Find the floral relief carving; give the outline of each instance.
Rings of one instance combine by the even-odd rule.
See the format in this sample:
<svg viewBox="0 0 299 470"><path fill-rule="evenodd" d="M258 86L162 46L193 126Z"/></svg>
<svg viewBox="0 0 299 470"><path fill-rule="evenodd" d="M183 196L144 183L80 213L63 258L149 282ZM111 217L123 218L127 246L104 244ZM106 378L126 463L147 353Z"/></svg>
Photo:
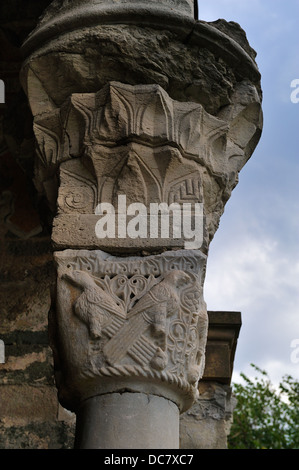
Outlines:
<svg viewBox="0 0 299 470"><path fill-rule="evenodd" d="M207 254L209 244L217 228L226 203L238 179L238 173L249 157L252 139L256 134L260 115L257 108L257 117L252 111L258 97L243 85L238 86L244 91L241 105L239 88L235 91L231 104L214 116L208 113L200 103L175 101L160 85L130 85L112 80L96 93L73 93L61 106L36 115L34 121L40 159L37 168L39 185L49 186L48 181L59 177L58 200L59 212L55 220L53 234L55 245L61 247L109 249L110 245L95 237L94 228L96 223L95 208L99 203L109 203L116 207L119 195L126 195L127 204L142 203L148 208L151 203L203 203L205 219L205 237L202 249ZM55 191L47 191L47 196L51 197L52 207L56 206ZM74 226L80 226L80 238L74 231ZM126 248L134 251L127 241L122 241ZM182 248L184 243L180 240L175 248ZM143 241L137 249L148 244ZM76 213L76 221L69 216ZM171 242L165 246L172 248Z"/></svg>

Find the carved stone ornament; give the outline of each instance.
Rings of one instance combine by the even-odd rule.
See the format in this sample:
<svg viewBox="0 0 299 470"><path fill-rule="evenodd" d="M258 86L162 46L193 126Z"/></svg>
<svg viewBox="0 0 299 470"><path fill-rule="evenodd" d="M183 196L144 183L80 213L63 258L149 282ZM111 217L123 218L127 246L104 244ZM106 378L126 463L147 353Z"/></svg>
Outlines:
<svg viewBox="0 0 299 470"><path fill-rule="evenodd" d="M195 204L203 204L202 242L194 247L207 253L209 244L216 230L225 205L238 179L238 173L246 162L258 129L259 111L254 107L259 98L252 88L243 86L242 105L235 105L222 112L223 120L206 112L201 104L175 101L158 85L129 85L112 81L97 93L74 94L58 109L40 114L35 119L34 128L37 141L39 158L36 171L40 183L59 170L58 214L54 222L52 238L56 248L81 248L137 252L141 249L176 248L185 248L185 236L170 237L166 240L145 235L133 240L126 236L112 239L96 237L95 227L99 217L94 214L99 203L110 203L118 212L117 197L125 195L127 204L142 203L148 208L152 203L179 204L189 203L194 221ZM56 204L55 192L52 204Z"/></svg>
<svg viewBox="0 0 299 470"><path fill-rule="evenodd" d="M146 257L117 258L100 251L67 251L54 253L58 271L56 313L52 312L50 327L55 362L56 376L60 399L64 406L74 410L82 400L95 395L124 390L151 393L169 398L176 403L182 411L190 407L197 395L197 384L203 373L208 322L206 306L203 300L202 290L206 261L206 257L199 251L184 250Z"/></svg>
<svg viewBox="0 0 299 470"><path fill-rule="evenodd" d="M95 25L107 22L109 23L120 22L124 23L138 21L152 24L166 22L183 23L194 19L194 0L94 0L90 1L82 0L54 0L46 10L38 27L28 38L25 45L27 50L32 48L42 41L46 41L53 36L57 35L57 31L66 31L69 29L74 29L86 24Z"/></svg>
<svg viewBox="0 0 299 470"><path fill-rule="evenodd" d="M37 150L35 184L41 196L46 198L54 218L52 236L57 267L57 290L49 324L60 402L68 409L76 411L82 401L102 394L127 391L144 393L166 398L177 404L181 412L189 408L197 397L198 381L203 374L208 322L203 287L207 254L226 204L238 182L238 174L252 154L260 138L262 123L260 74L244 31L235 23L222 20L210 23L194 20L194 0L54 0L46 10L37 27L23 44L24 61L20 77L32 111ZM168 222L173 231L165 235L161 224L156 231L152 209L160 206L160 220ZM195 246L185 246L190 237L194 235ZM155 226L152 233L142 229Z"/></svg>
<svg viewBox="0 0 299 470"><path fill-rule="evenodd" d="M99 249L115 254L140 254L144 250L151 253L185 248L185 237L138 237L132 241L132 237L104 238L96 236L95 229L98 218L94 211L99 203L111 203L117 212L117 197L126 195L128 207L131 203L141 203L148 207L152 203L186 203L203 205L202 244L196 247L206 253L232 191L238 182L239 173L255 149L261 134L262 124L260 75L255 62L255 53L249 45L245 34L238 25L221 20L211 23L195 21L193 15L194 2L190 0L132 1L95 0L91 2L56 0L49 6L39 24L23 46L24 62L21 79L33 113L38 156L35 171L35 183L40 193L46 196L55 216L52 239L55 249Z"/></svg>

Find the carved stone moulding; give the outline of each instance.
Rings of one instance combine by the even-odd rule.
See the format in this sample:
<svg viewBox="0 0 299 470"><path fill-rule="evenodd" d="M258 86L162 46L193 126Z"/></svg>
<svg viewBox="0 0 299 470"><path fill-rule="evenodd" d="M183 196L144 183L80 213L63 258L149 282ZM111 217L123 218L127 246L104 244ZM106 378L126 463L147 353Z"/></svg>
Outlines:
<svg viewBox="0 0 299 470"><path fill-rule="evenodd" d="M206 257L198 250L173 251L147 257L136 257L122 258L111 256L101 251L68 250L54 254L58 272L56 305L50 316L50 328L51 344L54 354L56 380L61 404L74 412L83 400L101 394L125 391L149 393L167 398L175 402L181 411L188 409L197 397L198 382L204 372L208 318L202 291L205 273Z"/></svg>
<svg viewBox="0 0 299 470"><path fill-rule="evenodd" d="M223 20L208 23L204 21L195 21L194 16L194 0L94 0L87 2L83 0L77 0L70 2L66 0L54 0L45 11L36 29L29 36L22 47L24 58L42 48L47 48L51 43L56 42L58 37L68 35L85 28L90 30L100 26L116 26L120 28L124 25L136 26L144 28L148 27L160 30L168 30L178 36L189 47L195 43L210 50L214 51L217 55L226 59L228 63L239 69L239 75L250 77L257 81L261 78L255 62L255 53L248 43L244 33L236 23L228 23Z"/></svg>
<svg viewBox="0 0 299 470"><path fill-rule="evenodd" d="M46 40L60 33L82 27L82 25L91 27L97 24L106 23L116 23L127 24L139 22L147 24L156 24L160 25L166 22L182 27L186 24L194 22L194 0L94 0L87 2L84 0L74 0L70 3L69 0L55 0L46 10L40 23L37 29L26 41L24 48L28 50Z"/></svg>
<svg viewBox="0 0 299 470"><path fill-rule="evenodd" d="M237 85L245 80L255 87L259 96L257 102L261 102L261 78L255 60L255 53L249 45L245 34L238 24L221 21L210 23L193 21L189 28L185 27L183 36L172 30L174 24L162 18L160 26L156 28L149 21L150 16L145 14L141 17L149 22L148 26L133 15L130 19L113 23L100 18L98 23L91 25L81 23L69 30L60 28L53 36L45 41L38 34L39 28L32 34L37 37L34 45L28 51L25 43L23 47L24 62L21 73L21 82L29 101L34 116L54 106L60 107L73 93L97 92L110 81L122 82L133 85L146 84L156 84L161 86L171 98L183 102L201 103L206 111L216 116L223 108L235 101L232 96ZM56 73L51 73L54 68ZM44 29L49 32L49 28Z"/></svg>

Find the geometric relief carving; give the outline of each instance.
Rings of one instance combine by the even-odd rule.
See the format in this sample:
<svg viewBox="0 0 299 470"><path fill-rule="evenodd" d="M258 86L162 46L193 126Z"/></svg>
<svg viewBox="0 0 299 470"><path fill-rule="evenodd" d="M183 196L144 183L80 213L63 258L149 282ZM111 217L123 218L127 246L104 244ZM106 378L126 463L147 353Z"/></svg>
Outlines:
<svg viewBox="0 0 299 470"><path fill-rule="evenodd" d="M169 145L178 149L187 158L191 158L201 163L209 159L213 143L226 136L228 128L226 122L206 113L200 104L192 103L183 103L171 99L165 91L158 85L139 85L133 86L115 82L111 82L97 93L72 94L60 109L56 108L52 111L35 116L35 130L39 147L39 154L44 166L50 166L65 160L91 153L96 173L97 173L97 158L101 161L101 154L105 148L121 147L124 143L134 142L155 148ZM218 146L213 150L221 152L223 149ZM153 171L155 167L149 163L148 165ZM162 162L160 169L164 166Z"/></svg>
<svg viewBox="0 0 299 470"><path fill-rule="evenodd" d="M182 221L186 203L191 210L190 216L194 219L195 203L203 203L203 193L200 173L197 164L182 157L179 150L168 146L153 148L133 142L125 146L111 148L95 146L87 149L88 155L61 163L60 168L60 185L58 193L58 214L55 220L53 232L53 238L57 245L67 246L108 249L112 247L129 246L131 251L146 247L149 242L157 246L170 246L171 242L177 247L182 247L184 241L177 238L173 241L166 237L161 243L159 238L152 239L148 236L147 240L141 239L132 245L128 238L113 240L103 238L96 238L95 228L100 216L96 215L96 207L101 203L111 203L117 215L120 211L119 196L125 196L126 200L125 212L131 203L143 203L149 214L153 203L159 204L165 203L169 206L174 203L180 208ZM171 213L170 228L174 224ZM149 229L150 220L146 222Z"/></svg>
<svg viewBox="0 0 299 470"><path fill-rule="evenodd" d="M73 94L68 102L64 105L68 107L68 120L72 146L76 148L80 146L77 142L80 135L71 133L74 120L81 121L81 128L85 129L84 142L88 145L105 145L110 146L126 140L146 143L152 146L159 146L171 144L177 147L187 156L203 161L209 154L209 149L220 137L225 136L228 130L227 123L207 113L200 104L180 102L171 99L167 93L158 85L139 85L133 86L116 82L111 82L96 94Z"/></svg>
<svg viewBox="0 0 299 470"><path fill-rule="evenodd" d="M197 164L182 157L179 150L168 146L153 148L139 144L132 143L121 149L122 151L107 152L103 149L100 159L91 148L91 158L95 162L99 159L99 164L95 164L95 170L97 175L100 198L99 202L104 201L114 203L118 195L126 194L128 203L142 202L148 207L150 203L159 203L164 202L168 204L172 202L202 202L202 191L200 183L200 172ZM114 163L113 168L108 155L113 158Z"/></svg>
<svg viewBox="0 0 299 470"><path fill-rule="evenodd" d="M79 251L68 250L54 254L58 266L57 315L60 326L59 335L67 349L67 356L69 363L65 366L70 372L74 367L77 384L79 376L83 385L85 380L100 380L98 387L102 389L108 380L118 377L128 381L131 378L154 381L157 388L162 383L167 384L177 391L179 406L184 407L189 400L193 400L197 393L197 384L203 373L207 328L207 314L202 295L202 288L206 258L198 251L167 252L162 255L152 256L144 258L116 258L99 251ZM81 336L78 344L74 340L77 334Z"/></svg>
<svg viewBox="0 0 299 470"><path fill-rule="evenodd" d="M97 202L97 188L95 179L92 176L86 169L79 159L75 159L61 164L60 169L60 184L57 203L58 203L58 209L60 213L72 213L74 212L84 214L90 214L94 213Z"/></svg>

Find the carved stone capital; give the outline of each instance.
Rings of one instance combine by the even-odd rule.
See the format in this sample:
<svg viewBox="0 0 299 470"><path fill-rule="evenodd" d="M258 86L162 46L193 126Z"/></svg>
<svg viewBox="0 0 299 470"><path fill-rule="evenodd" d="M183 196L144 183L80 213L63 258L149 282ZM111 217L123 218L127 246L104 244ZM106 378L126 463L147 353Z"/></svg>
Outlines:
<svg viewBox="0 0 299 470"><path fill-rule="evenodd" d="M149 237L132 242L127 237L117 242L97 239L94 230L96 221L94 210L98 203L113 203L119 194L127 194L127 202L164 203L175 200L203 204L205 218L202 250L206 253L217 228L226 203L238 181L238 174L252 154L261 134L262 124L260 76L255 61L255 55L240 27L223 20L211 23L195 21L192 14L194 1L102 1L85 2L77 0L70 5L67 1L54 1L44 15L39 25L23 46L25 59L21 77L33 113L38 155L35 182L40 192L46 196L55 214L58 193L58 215L54 223L53 238L56 249L100 249L114 253L114 248L123 253L157 252L161 249L184 249L184 239L154 240Z"/></svg>
<svg viewBox="0 0 299 470"><path fill-rule="evenodd" d="M52 313L50 324L56 371L56 377L61 403L75 412L81 401L93 396L125 390L156 394L174 401L182 412L190 407L197 395L198 382L204 372L208 318L202 290L206 262L206 258L200 251L186 251L166 252L161 255L145 257L118 258L99 251L67 251L54 253L58 271L56 309Z"/></svg>
<svg viewBox="0 0 299 470"><path fill-rule="evenodd" d="M207 253L209 244L217 228L226 203L237 182L239 172L246 162L259 131L260 115L259 98L256 91L248 85L240 85L234 95L235 102L221 113L221 118L208 113L200 103L174 101L160 85L130 85L111 81L97 93L72 94L60 107L44 112L40 110L35 117L34 128L38 146L38 159L36 171L39 186L45 188L51 205L56 208L56 191L47 191L49 180L55 178L60 184L58 191L58 213L54 223L52 238L56 248L95 249L123 252L158 251L161 247L181 249L187 246L184 234L167 238L151 237L147 229L144 235L133 240L128 236L102 238L97 236L95 227L99 218L95 213L98 203L110 203L118 211L118 197L126 195L126 205L141 203L149 210L151 204L179 204L182 210L184 204L191 204L192 217L194 221L195 204L203 204L202 241L195 247Z"/></svg>

